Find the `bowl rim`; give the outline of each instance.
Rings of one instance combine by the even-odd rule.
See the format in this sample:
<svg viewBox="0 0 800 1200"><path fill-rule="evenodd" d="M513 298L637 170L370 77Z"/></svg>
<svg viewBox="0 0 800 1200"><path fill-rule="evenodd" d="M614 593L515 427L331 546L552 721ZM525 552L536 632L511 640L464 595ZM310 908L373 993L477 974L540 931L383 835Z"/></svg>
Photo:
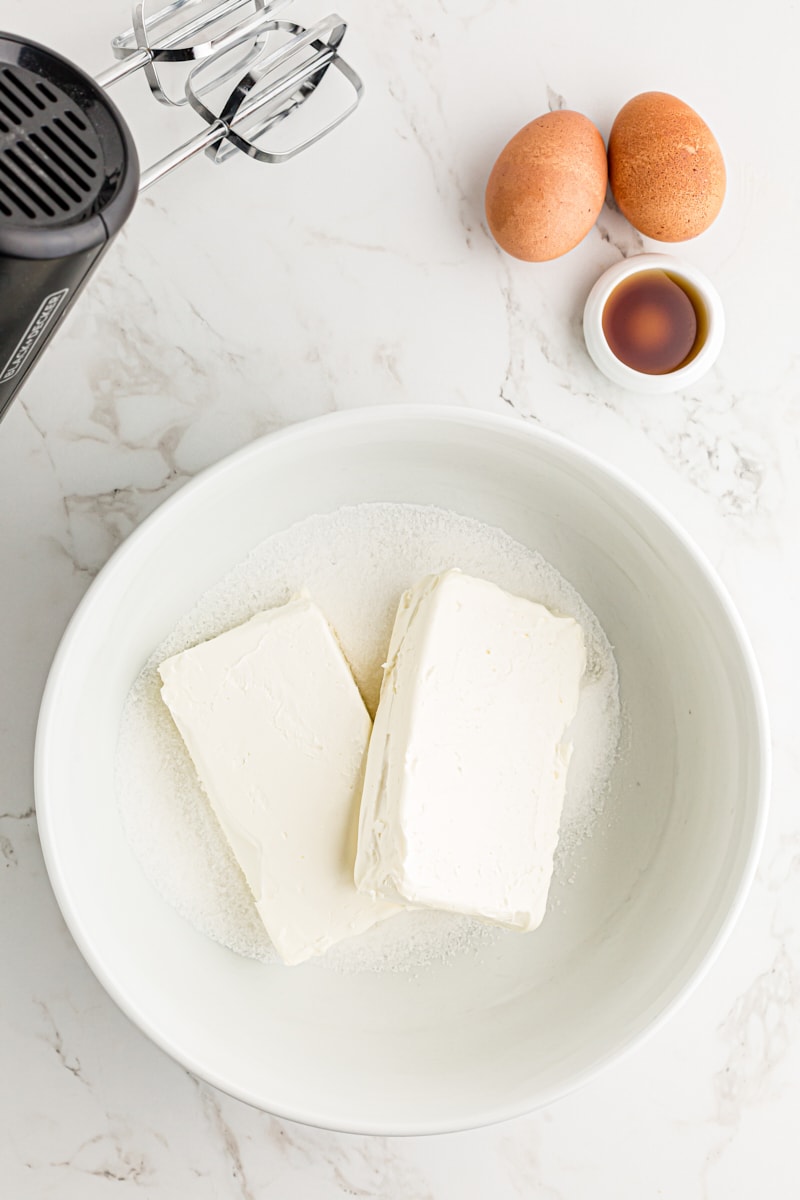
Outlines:
<svg viewBox="0 0 800 1200"><path fill-rule="evenodd" d="M387 1136L420 1136L453 1133L482 1128L520 1117L563 1098L598 1076L608 1065L619 1062L659 1030L702 982L737 922L753 882L766 833L771 783L771 748L767 702L759 666L746 628L727 588L709 558L660 501L601 456L557 434L508 415L443 404L389 405L338 411L300 421L264 435L199 472L147 516L112 553L78 603L57 647L45 684L37 724L34 755L35 812L43 856L51 886L68 929L81 954L108 995L135 1026L179 1065L224 1093L278 1118L338 1133ZM164 517L192 503L195 493L212 480L238 470L241 463L264 452L264 447L298 440L331 427L383 427L420 422L467 425L488 431L501 431L549 447L603 474L652 513L681 544L722 607L740 653L755 714L754 747L758 769L752 836L730 905L693 971L681 982L666 1003L639 1028L567 1080L543 1088L533 1097L486 1108L469 1121L432 1120L391 1125L370 1119L344 1120L309 1103L301 1109L276 1101L269 1104L205 1067L198 1057L175 1047L137 1003L117 988L83 928L82 918L71 902L69 888L62 871L50 816L52 806L46 766L51 730L57 714L65 664L85 617L124 557L128 556Z"/></svg>

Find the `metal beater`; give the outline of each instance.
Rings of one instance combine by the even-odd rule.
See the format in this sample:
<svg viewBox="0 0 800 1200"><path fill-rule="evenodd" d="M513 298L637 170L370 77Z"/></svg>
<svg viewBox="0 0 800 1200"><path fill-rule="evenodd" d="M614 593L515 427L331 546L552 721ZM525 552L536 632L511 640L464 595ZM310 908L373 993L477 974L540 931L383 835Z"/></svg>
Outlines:
<svg viewBox="0 0 800 1200"><path fill-rule="evenodd" d="M334 14L309 27L275 19L275 15L289 0L176 0L149 16L146 2L134 5L132 29L114 38L111 45L120 62L95 78L105 88L143 68L153 96L165 105L189 104L206 122L207 128L141 173L141 191L196 154L204 151L218 164L239 151L261 162L280 163L298 154L333 130L358 106L364 89L360 78L338 53L347 24ZM351 86L351 100L289 148L270 150L263 145L264 136L310 97L331 67ZM162 82L157 66L161 63L194 63L186 76L183 95L171 98Z"/></svg>
<svg viewBox="0 0 800 1200"><path fill-rule="evenodd" d="M308 27L276 17L289 0L172 0L153 13L144 0L133 6L132 28L112 40L116 63L93 79L54 51L11 34L0 34L0 417L132 209L136 195L189 158L203 151L218 164L241 152L259 162L279 163L296 156L337 127L358 106L363 90L360 78L339 54L347 23L333 14ZM204 122L198 133L141 173L136 148L125 121L103 89L142 69L152 93L162 104L190 106ZM163 64L185 64L183 88L171 96L163 78ZM297 135L287 143L284 121ZM334 79L342 85L334 100Z"/></svg>

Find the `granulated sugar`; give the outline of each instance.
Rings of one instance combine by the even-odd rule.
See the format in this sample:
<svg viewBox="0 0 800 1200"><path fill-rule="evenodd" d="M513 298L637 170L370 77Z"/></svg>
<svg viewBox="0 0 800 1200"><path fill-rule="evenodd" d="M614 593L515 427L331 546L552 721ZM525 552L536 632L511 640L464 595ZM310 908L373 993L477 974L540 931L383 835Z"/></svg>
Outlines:
<svg viewBox="0 0 800 1200"><path fill-rule="evenodd" d="M607 786L621 734L617 671L613 653L597 620L574 589L544 559L495 528L438 508L381 503L344 508L328 515L311 517L266 540L201 598L154 653L135 682L122 713L116 775L118 804L127 838L147 877L171 905L201 932L240 954L267 962L277 961L246 883L199 784L187 752L161 697L157 666L166 658L243 622L259 611L282 604L304 588L325 614L338 637L371 714L375 712L392 624L401 593L422 576L456 567L581 622L587 647L587 671L571 736L574 744L556 861L556 877L565 882L575 870L575 851L590 836L605 806ZM435 912L408 912L384 922L367 933L333 947L317 964L341 971L381 970L412 971L475 950L497 935L495 929L476 920Z"/></svg>

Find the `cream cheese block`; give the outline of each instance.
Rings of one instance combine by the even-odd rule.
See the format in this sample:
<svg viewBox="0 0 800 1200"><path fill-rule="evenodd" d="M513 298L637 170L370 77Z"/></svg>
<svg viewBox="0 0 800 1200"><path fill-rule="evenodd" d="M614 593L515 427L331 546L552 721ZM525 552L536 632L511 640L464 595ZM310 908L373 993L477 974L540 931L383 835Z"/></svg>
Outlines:
<svg viewBox="0 0 800 1200"><path fill-rule="evenodd" d="M297 964L326 950L341 939L361 933L398 909L355 889L353 874L364 760L371 729L370 718L336 638L319 609L307 598L258 614L244 624L161 663L162 692L213 809L248 882L267 932L285 964Z"/></svg>
<svg viewBox="0 0 800 1200"><path fill-rule="evenodd" d="M541 605L509 594L493 584L452 570L425 578L403 595L395 620L367 759L355 869L356 884L364 894L395 902L468 914L524 932L536 928L544 917L572 747L565 734L576 712L585 664L584 632L573 618L556 616Z"/></svg>

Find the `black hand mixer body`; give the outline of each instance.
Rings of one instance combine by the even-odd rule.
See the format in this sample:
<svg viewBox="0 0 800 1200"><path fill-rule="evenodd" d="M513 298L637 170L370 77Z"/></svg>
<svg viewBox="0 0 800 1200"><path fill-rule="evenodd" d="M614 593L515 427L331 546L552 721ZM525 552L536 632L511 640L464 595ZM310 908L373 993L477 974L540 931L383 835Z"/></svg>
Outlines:
<svg viewBox="0 0 800 1200"><path fill-rule="evenodd" d="M12 35L0 34L0 418L132 209L138 192L201 151L217 163L241 153L256 161L279 164L297 155L339 125L358 105L362 92L361 80L338 52L347 25L333 13L308 28L273 16L288 0L170 0L164 8L147 16L145 0L135 0L133 29L113 41L119 63L94 80L54 51ZM105 87L143 67L155 98L170 105L189 104L202 119L201 131L141 173L134 141L123 118L108 97ZM343 84L347 102L339 95L335 108L324 108L299 140L273 142L272 136L326 81L338 79ZM189 68L181 99L167 96L157 69L161 61L183 63Z"/></svg>
<svg viewBox="0 0 800 1200"><path fill-rule="evenodd" d="M140 171L136 147L125 122L103 89L68 60L38 44L3 33L0 37L0 420L31 367L80 292L110 242L128 218L138 195Z"/></svg>

